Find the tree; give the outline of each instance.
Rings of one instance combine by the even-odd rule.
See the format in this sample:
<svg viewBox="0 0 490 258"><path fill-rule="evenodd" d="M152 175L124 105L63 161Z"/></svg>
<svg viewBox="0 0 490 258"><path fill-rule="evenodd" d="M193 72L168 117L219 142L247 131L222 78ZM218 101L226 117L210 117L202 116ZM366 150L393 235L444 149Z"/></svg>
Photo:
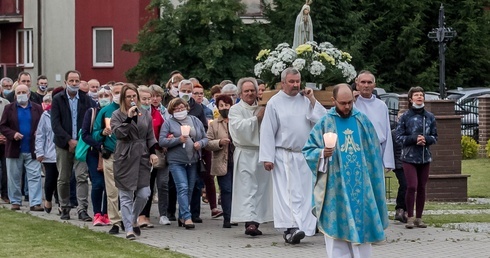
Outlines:
<svg viewBox="0 0 490 258"><path fill-rule="evenodd" d="M197 77L203 85L209 86L218 83L224 79L236 80L241 77L253 75L254 59L261 47L268 44L268 38L261 24L244 25L238 14L244 11L244 6L237 1L219 0L190 0L175 9L168 0L153 0L148 9L160 8L163 10L159 19L153 19L149 21L139 35L137 43L126 45L125 49L130 51L139 52L141 56L138 64L126 73L128 80L140 83L156 82L164 84L167 80L169 72L173 70L179 70L189 77Z"/></svg>
<svg viewBox="0 0 490 258"><path fill-rule="evenodd" d="M426 0L405 1L401 0L366 0L358 1L340 0L338 1L314 1L311 5L311 14L313 22L314 40L318 42L328 41L351 54L353 58L352 63L359 70L368 69L376 74L378 85L394 91L407 90L412 86L419 85L428 90L438 89L438 45L427 38L427 33L437 26L437 20L440 1ZM488 0L469 0L467 1L445 1L447 26L453 27L458 33L458 37L447 45L446 60L446 79L448 88L478 86L490 86L490 63L489 57L490 33L490 12L484 8L490 5ZM292 42L295 17L301 9L301 1L293 0L281 0L268 7L266 14L270 22L267 28L274 44L282 42Z"/></svg>

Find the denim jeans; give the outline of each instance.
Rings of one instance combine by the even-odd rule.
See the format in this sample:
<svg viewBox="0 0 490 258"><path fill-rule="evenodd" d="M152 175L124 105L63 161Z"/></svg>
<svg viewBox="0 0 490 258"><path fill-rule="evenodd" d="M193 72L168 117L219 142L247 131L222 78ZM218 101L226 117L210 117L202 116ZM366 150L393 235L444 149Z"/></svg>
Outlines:
<svg viewBox="0 0 490 258"><path fill-rule="evenodd" d="M232 197L233 174L233 162L229 162L227 169L227 174L223 176L217 176L217 180L220 188L221 198L221 204L223 211L224 222L225 221L230 222L231 213Z"/></svg>
<svg viewBox="0 0 490 258"><path fill-rule="evenodd" d="M31 153L21 153L19 158L7 158L6 161L7 165L8 181L8 190L9 198L12 204L22 205L22 194L21 187L23 178L22 177L22 171L24 167L26 170L27 179L29 191L30 196L29 197L30 206L41 205L42 199L41 163L31 157Z"/></svg>
<svg viewBox="0 0 490 258"><path fill-rule="evenodd" d="M169 168L171 172L176 186L178 203L179 203L179 218L186 220L191 219L191 215L189 207L193 189L196 181L197 175L197 163L190 164L169 164Z"/></svg>
<svg viewBox="0 0 490 258"><path fill-rule="evenodd" d="M105 191L105 184L103 171L97 171L98 164L99 158L99 154L97 150L89 150L86 157L86 161L92 184L91 194L91 198L94 215L98 213L103 214L101 215L107 214L107 199Z"/></svg>

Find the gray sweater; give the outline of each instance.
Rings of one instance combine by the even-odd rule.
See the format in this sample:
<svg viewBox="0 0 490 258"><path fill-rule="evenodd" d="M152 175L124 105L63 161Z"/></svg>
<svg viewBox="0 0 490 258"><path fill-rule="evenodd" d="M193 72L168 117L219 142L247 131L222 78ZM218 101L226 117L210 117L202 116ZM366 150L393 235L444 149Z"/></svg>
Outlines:
<svg viewBox="0 0 490 258"><path fill-rule="evenodd" d="M166 119L160 130L159 145L167 148L167 160L169 164L189 164L197 162L201 156L201 151L196 151L193 146L195 142L199 142L202 150L207 145L208 141L204 127L201 121L192 115L188 115L183 121L179 121L174 118ZM187 125L191 126L191 132L185 144L185 148L179 138L181 135L181 125ZM174 138L168 138L166 137L173 134Z"/></svg>

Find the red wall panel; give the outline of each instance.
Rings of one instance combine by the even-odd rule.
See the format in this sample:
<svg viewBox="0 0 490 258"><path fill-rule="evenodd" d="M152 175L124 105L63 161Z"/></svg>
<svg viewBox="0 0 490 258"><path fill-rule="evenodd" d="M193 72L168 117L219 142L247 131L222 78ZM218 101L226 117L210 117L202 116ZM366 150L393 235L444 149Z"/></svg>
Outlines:
<svg viewBox="0 0 490 258"><path fill-rule="evenodd" d="M83 81L95 78L103 84L110 80L121 81L126 81L124 73L137 64L139 58L139 54L122 51L121 47L123 43L132 43L136 42L139 31L146 22L149 15L146 9L151 0L133 0L123 1L111 0L107 1L93 0L86 0L82 1L76 1L75 16L76 45L75 47L76 69L81 72ZM114 40L114 67L106 68L93 67L93 55L92 50L93 34L92 29L96 27L112 27Z"/></svg>

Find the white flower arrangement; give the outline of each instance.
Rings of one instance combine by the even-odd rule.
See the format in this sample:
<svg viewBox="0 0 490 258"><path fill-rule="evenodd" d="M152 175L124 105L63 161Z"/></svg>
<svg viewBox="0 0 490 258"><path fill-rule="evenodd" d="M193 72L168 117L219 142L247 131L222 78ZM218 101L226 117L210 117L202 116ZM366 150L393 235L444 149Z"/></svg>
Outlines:
<svg viewBox="0 0 490 258"><path fill-rule="evenodd" d="M336 48L330 42L323 42L319 44L312 41L299 46L294 50L286 43L281 43L272 51L268 49L261 50L256 58L259 62L254 66L254 72L257 77L262 79L270 85L274 85L280 81L280 75L282 71L288 67L294 67L300 71L303 82L312 82L321 84L328 83L332 84L344 82L349 83L355 78L356 74L355 68L349 63L352 59L351 55Z"/></svg>

